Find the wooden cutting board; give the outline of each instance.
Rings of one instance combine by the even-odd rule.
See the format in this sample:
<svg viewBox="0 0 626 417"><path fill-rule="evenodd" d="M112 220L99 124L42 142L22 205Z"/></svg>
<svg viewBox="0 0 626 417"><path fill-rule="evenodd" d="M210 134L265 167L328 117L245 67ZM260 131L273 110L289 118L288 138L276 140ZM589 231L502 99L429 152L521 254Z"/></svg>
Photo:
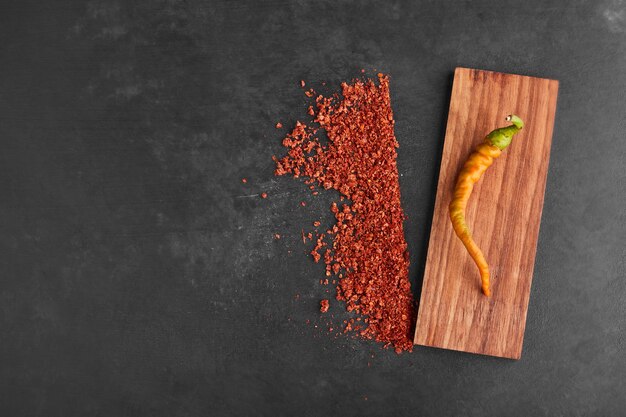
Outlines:
<svg viewBox="0 0 626 417"><path fill-rule="evenodd" d="M457 67L455 72L427 258L415 334L415 344L516 359L521 357L524 332L544 195L558 91L559 81ZM448 214L448 208L458 173L469 155L492 129L510 124L503 119L510 113L519 115L525 123L524 129L514 137L512 143L492 165L475 187L467 207L466 218L474 239L485 255L491 270L492 297L482 295L477 267L454 232Z"/></svg>

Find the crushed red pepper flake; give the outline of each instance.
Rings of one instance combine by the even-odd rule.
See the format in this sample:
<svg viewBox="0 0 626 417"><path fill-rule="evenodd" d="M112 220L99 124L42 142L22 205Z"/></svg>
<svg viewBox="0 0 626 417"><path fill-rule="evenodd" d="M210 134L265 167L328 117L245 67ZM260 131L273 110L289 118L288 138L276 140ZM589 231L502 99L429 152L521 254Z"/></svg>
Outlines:
<svg viewBox="0 0 626 417"><path fill-rule="evenodd" d="M302 80L300 81L300 85L303 89L305 86L306 85L304 80Z"/></svg>
<svg viewBox="0 0 626 417"><path fill-rule="evenodd" d="M244 183L247 183L247 179L246 178L242 178L241 182L242 180L242 183L246 184Z"/></svg>
<svg viewBox="0 0 626 417"><path fill-rule="evenodd" d="M268 194L264 192L260 194L261 198L266 199L268 195L266 195Z"/></svg>
<svg viewBox="0 0 626 417"><path fill-rule="evenodd" d="M320 312L324 313L328 312L329 308L329 301L330 300L324 299L320 301Z"/></svg>
<svg viewBox="0 0 626 417"><path fill-rule="evenodd" d="M275 126L277 129L281 129L283 127L282 123L278 122L278 124L277 122Z"/></svg>
<svg viewBox="0 0 626 417"><path fill-rule="evenodd" d="M287 155L280 159L273 157L276 164L275 174L307 178L308 184L315 182L324 189L339 190L341 204L333 203L330 208L336 219L336 223L327 233L333 241L324 253L327 276L339 273L336 298L346 303L346 309L359 315L356 320L365 325L355 325L353 320L345 329L368 339L374 339L399 352L412 349L412 332L414 325L414 301L408 277L409 257L403 229L404 214L400 202L399 176L396 161L398 144L394 132L394 120L390 102L388 77L378 73L378 84L371 80L355 80L351 83L342 83L342 97L336 94L330 97L318 96L315 100L316 110L314 121L328 136L327 145L322 145L316 136L317 128L298 122L292 131L283 139L283 145L288 148ZM316 263L322 259L321 249L328 246L320 234L311 255ZM310 89L305 92L311 98L315 93Z"/></svg>

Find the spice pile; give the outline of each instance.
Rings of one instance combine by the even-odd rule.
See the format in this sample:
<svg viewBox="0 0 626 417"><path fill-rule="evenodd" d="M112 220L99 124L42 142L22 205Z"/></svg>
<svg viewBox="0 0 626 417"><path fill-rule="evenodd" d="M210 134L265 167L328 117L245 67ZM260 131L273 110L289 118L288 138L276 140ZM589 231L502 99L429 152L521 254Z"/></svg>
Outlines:
<svg viewBox="0 0 626 417"><path fill-rule="evenodd" d="M345 301L348 311L353 311L361 316L346 323L345 332L353 331L363 337L384 343L386 347L393 346L398 353L412 349L412 333L414 322L414 302L408 277L409 258L403 228L404 213L401 208L396 149L398 145L394 133L394 122L390 102L388 77L378 73L378 85L372 80L355 80L350 84L342 82L342 96L324 97L320 95L314 100L316 108L309 106L309 114L315 117L313 127L298 122L292 132L284 138L283 145L289 149L287 155L280 159L274 157L277 175L292 174L295 178L303 177L313 191L315 183L325 189L334 188L340 192L342 201L348 200L352 203L333 203L331 209L337 221L332 228L316 236L316 245L311 254L316 262L322 260L326 265L326 276L338 275L337 299ZM328 144L323 147L315 134L322 128L328 135ZM312 98L316 93L310 88L305 94ZM321 310L328 310L326 301Z"/></svg>

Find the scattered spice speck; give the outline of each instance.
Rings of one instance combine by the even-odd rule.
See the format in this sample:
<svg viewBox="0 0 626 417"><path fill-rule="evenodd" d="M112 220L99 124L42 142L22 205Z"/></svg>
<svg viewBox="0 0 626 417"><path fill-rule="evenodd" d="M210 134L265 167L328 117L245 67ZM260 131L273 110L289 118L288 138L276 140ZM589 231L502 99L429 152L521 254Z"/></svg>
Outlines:
<svg viewBox="0 0 626 417"><path fill-rule="evenodd" d="M275 127L278 129L281 129L283 126L281 122L277 122L279 123L276 123Z"/></svg>
<svg viewBox="0 0 626 417"><path fill-rule="evenodd" d="M274 233L274 238L278 240L279 239L281 238L280 234L276 233L275 235Z"/></svg>
<svg viewBox="0 0 626 417"><path fill-rule="evenodd" d="M324 299L320 301L320 312L324 313L328 312L329 308L329 301L330 300Z"/></svg>
<svg viewBox="0 0 626 417"><path fill-rule="evenodd" d="M264 192L260 194L260 197L264 199L266 199L268 195L266 195L268 194Z"/></svg>
<svg viewBox="0 0 626 417"><path fill-rule="evenodd" d="M300 81L300 85L303 89L305 86L306 85L304 80L302 80Z"/></svg>
<svg viewBox="0 0 626 417"><path fill-rule="evenodd" d="M242 183L246 184L244 183L247 183L247 179L246 178L242 178L241 182L242 180Z"/></svg>
<svg viewBox="0 0 626 417"><path fill-rule="evenodd" d="M306 202L303 201L299 204L304 207L305 205L306 207Z"/></svg>

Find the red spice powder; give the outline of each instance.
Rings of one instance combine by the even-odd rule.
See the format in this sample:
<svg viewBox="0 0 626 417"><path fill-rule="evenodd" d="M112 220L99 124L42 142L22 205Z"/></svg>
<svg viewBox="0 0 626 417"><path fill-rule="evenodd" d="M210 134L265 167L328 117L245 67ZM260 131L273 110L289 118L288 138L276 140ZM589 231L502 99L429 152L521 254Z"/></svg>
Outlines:
<svg viewBox="0 0 626 417"><path fill-rule="evenodd" d="M325 189L333 188L341 193L342 204L333 203L331 209L338 222L327 232L333 243L324 242L324 234L318 235L317 244L311 254L317 263L322 259L321 250L325 249L323 259L326 265L326 275L339 274L336 299L346 302L347 310L355 312L364 318L364 326L350 324L349 329L362 337L379 341L387 347L393 346L398 354L403 350L412 351L412 332L414 325L414 301L408 277L409 258L403 230L404 213L401 206L396 151L398 144L394 134L394 122L390 101L388 76L378 74L378 84L371 80L355 80L351 83L342 83L342 97L335 95L331 97L318 96L316 102L315 123L328 134L328 144L323 147L315 136L317 129L298 122L292 132L284 138L283 144L289 151L281 160L275 157L276 175L292 174L295 178L306 177L306 184L316 183Z"/></svg>
<svg viewBox="0 0 626 417"><path fill-rule="evenodd" d="M320 303L320 312L325 313L329 310L329 300L325 299L322 299Z"/></svg>

